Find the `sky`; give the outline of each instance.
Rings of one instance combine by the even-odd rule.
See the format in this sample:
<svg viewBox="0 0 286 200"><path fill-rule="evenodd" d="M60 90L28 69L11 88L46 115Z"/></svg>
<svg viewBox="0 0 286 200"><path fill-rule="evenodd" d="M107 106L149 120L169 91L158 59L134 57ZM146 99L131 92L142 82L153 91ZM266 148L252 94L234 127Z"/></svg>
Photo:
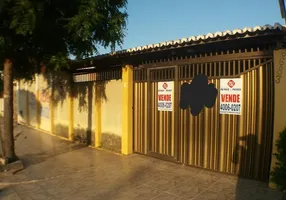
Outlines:
<svg viewBox="0 0 286 200"><path fill-rule="evenodd" d="M193 0L129 0L127 8L128 16L126 35L124 39L124 43L122 49L124 49L151 44L193 36L210 33L214 33L218 31L232 30L238 28L261 26L268 24L273 25L277 22L283 25L285 24L285 20L281 18L280 10L278 0L199 0L201 1ZM109 53L111 49L106 49L99 47L99 54ZM118 46L115 50L121 50Z"/></svg>

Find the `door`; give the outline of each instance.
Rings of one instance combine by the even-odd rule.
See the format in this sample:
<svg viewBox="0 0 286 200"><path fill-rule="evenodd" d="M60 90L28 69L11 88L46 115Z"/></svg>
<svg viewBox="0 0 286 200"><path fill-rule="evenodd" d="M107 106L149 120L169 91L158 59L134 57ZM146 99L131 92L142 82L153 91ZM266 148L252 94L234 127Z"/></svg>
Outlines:
<svg viewBox="0 0 286 200"><path fill-rule="evenodd" d="M177 121L176 113L178 102L177 98L175 94L175 88L177 87L176 74L176 67L168 67L164 68L149 69L147 72L148 74L147 86L148 88L148 124L147 153L148 155L166 160L177 161L177 130L176 125L177 127L176 119Z"/></svg>

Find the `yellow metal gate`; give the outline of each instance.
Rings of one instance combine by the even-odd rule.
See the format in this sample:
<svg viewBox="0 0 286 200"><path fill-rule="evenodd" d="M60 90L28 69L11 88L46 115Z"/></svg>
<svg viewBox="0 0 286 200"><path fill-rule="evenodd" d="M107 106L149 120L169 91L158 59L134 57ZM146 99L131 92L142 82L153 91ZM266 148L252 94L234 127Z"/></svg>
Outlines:
<svg viewBox="0 0 286 200"><path fill-rule="evenodd" d="M148 89L149 93L148 98L148 113L147 111L148 119L147 123L148 129L147 142L148 144L147 153L151 155L156 157L160 157L164 158L168 160L172 160L176 161L176 156L178 144L177 141L177 129L178 131L176 120L176 112L166 112L158 111L157 107L158 99L158 84L157 80L172 81L174 82L174 87L176 87L177 82L174 81L176 74L176 67L166 67L168 68L154 69L148 69L147 72L150 75L149 80ZM175 105L178 103L178 99L173 99Z"/></svg>
<svg viewBox="0 0 286 200"><path fill-rule="evenodd" d="M227 60L205 59L195 59L190 63L173 67L168 67L152 69L148 68L135 69L134 79L134 151L138 153L145 154L212 170L229 173L260 180L267 180L269 175L271 153L273 122L273 106L274 87L272 54L271 56L248 58L237 57L237 59ZM242 115L223 115L219 113L219 97L214 107L210 109L204 108L202 112L197 116L192 116L189 109L185 110L180 109L179 105L180 87L183 82L191 79L200 72L208 76L210 81L215 84L216 88L220 88L220 79L241 77L243 82L243 90ZM157 84L162 81L174 81L174 108L172 112L157 111Z"/></svg>

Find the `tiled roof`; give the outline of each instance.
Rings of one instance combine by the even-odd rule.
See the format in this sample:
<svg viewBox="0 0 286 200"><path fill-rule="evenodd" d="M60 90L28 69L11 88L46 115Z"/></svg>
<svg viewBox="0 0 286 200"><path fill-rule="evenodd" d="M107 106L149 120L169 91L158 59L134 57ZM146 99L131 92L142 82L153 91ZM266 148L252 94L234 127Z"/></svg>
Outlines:
<svg viewBox="0 0 286 200"><path fill-rule="evenodd" d="M106 57L123 55L128 54L138 53L150 51L154 51L162 49L166 49L174 47L182 46L193 45L201 43L207 43L213 41L217 41L229 38L234 39L241 38L245 38L253 36L262 35L270 33L279 33L286 32L286 26L276 23L273 25L255 26L254 28L246 27L242 29L228 30L222 32L210 33L203 35L195 36L191 36L191 37L174 40L153 44L145 45L118 51L99 55L91 58L85 59L85 61L89 61L99 59Z"/></svg>
<svg viewBox="0 0 286 200"><path fill-rule="evenodd" d="M246 27L242 29L228 30L221 32L211 33L205 34L207 35L192 36L188 38L185 38L163 42L155 44L151 44L127 49L126 52L136 52L151 49L177 45L182 45L185 43L190 43L201 42L209 40L215 40L228 37L235 36L237 37L242 36L246 37L248 34L252 34L256 33L269 31L274 30L281 31L286 30L286 28L280 24L275 22L274 26L268 25L260 26L256 26L253 28Z"/></svg>

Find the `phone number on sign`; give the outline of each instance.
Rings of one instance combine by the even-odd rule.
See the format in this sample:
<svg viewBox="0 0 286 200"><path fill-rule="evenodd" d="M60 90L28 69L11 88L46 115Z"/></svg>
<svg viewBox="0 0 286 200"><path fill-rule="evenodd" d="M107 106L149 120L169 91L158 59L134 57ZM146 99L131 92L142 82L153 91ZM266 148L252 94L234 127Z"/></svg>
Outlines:
<svg viewBox="0 0 286 200"><path fill-rule="evenodd" d="M220 110L223 111L229 111L236 112L240 112L241 106L240 104L221 104L220 106Z"/></svg>
<svg viewBox="0 0 286 200"><path fill-rule="evenodd" d="M168 103L160 102L159 104L158 102L158 107L161 108L171 108L172 107L172 103Z"/></svg>
<svg viewBox="0 0 286 200"><path fill-rule="evenodd" d="M165 103L165 108L171 108L172 107L172 103Z"/></svg>

